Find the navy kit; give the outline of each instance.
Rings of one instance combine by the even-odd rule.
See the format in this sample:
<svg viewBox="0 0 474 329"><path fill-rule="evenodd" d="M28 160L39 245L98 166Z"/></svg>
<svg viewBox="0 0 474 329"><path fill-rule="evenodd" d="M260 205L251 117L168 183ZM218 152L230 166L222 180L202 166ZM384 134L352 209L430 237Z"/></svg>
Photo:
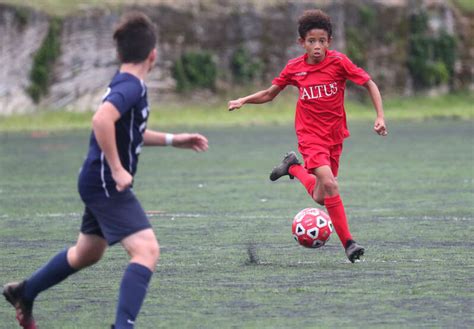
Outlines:
<svg viewBox="0 0 474 329"><path fill-rule="evenodd" d="M89 150L80 172L78 183L79 194L86 206L80 231L85 234L94 234L104 237L107 241L111 245L136 232L151 227L149 222L141 206L130 188L122 192L117 191L112 175L104 154L100 148L93 132L90 137ZM143 135L146 129L147 121L149 113L146 87L143 82L133 75L126 73L117 73L112 80L102 102L111 102L120 113L120 117L115 124L117 149L122 165L132 176L136 173L139 155L143 144Z"/></svg>

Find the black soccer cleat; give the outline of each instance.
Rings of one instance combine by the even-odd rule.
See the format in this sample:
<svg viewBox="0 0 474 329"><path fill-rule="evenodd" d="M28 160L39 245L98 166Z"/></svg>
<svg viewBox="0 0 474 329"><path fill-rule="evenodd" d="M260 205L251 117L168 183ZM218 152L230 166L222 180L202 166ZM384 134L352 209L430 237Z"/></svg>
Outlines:
<svg viewBox="0 0 474 329"><path fill-rule="evenodd" d="M363 257L365 250L362 246L361 246L357 244L354 240L349 240L346 245L345 252L349 260L353 263L357 260L359 260L362 255Z"/></svg>
<svg viewBox="0 0 474 329"><path fill-rule="evenodd" d="M285 156L282 161L278 166L273 169L270 175L270 179L271 181L275 181L281 177L286 175L290 175L290 179L291 179L295 178L293 176L289 174L288 170L289 170L290 166L294 165L298 165L301 164L298 159L295 152L290 152L285 155Z"/></svg>
<svg viewBox="0 0 474 329"><path fill-rule="evenodd" d="M25 329L36 329L36 325L33 316L32 312L33 308L33 302L27 301L22 296L26 281L19 282L21 283L15 282L4 285L2 294L3 294L8 302L15 307L16 311L16 318L21 326Z"/></svg>

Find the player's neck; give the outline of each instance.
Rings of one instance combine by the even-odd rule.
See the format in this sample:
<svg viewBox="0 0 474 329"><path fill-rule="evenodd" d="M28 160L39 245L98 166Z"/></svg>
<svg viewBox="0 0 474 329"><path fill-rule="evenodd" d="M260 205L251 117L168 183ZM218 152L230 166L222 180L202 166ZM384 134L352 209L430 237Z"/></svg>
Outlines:
<svg viewBox="0 0 474 329"><path fill-rule="evenodd" d="M123 73L128 73L133 75L137 77L138 79L143 80L147 77L149 70L149 66L144 63L137 63L139 64L131 63L122 63L120 67L120 72Z"/></svg>

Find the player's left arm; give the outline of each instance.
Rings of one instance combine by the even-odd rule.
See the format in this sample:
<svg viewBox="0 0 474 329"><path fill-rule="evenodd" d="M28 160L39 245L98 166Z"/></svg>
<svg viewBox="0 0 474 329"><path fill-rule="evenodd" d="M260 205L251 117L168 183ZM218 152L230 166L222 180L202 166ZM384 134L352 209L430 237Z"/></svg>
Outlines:
<svg viewBox="0 0 474 329"><path fill-rule="evenodd" d="M205 152L208 148L208 141L206 137L200 134L196 133L188 133L170 134L163 132L154 131L149 129L146 129L143 136L145 146L166 146L170 145L179 148L184 148L191 149L197 152Z"/></svg>
<svg viewBox="0 0 474 329"><path fill-rule="evenodd" d="M363 85L367 89L370 96L376 112L376 119L374 125L374 131L378 134L385 137L388 133L387 127L385 123L383 106L381 94L378 87L373 80L369 80Z"/></svg>

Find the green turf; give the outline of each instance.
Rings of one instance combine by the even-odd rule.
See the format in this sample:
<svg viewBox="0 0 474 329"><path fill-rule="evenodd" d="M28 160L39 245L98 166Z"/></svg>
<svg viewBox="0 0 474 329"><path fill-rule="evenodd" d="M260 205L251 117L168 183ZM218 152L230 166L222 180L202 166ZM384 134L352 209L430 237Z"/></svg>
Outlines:
<svg viewBox="0 0 474 329"><path fill-rule="evenodd" d="M202 130L210 139L210 151L202 155L170 148L144 149L135 189L150 217L161 244L161 259L137 323L138 328L472 328L474 324L474 283L473 240L474 201L473 144L474 129L472 121L431 120L423 122L392 121L388 138L378 137L371 132L371 120L351 123L352 136L345 145L339 180L353 235L368 249L364 261L354 264L348 263L336 236L321 250L309 250L298 246L290 236L291 219L301 209L313 205L300 185L287 179L272 183L268 179L268 173L286 151L296 148L292 126L225 128L206 128ZM52 133L45 136L26 133L0 133L0 262L0 282L22 279L75 239L80 222L81 205L76 190L76 175L87 147L87 131ZM39 328L106 328L112 322L119 283L128 258L119 246L108 250L102 262L73 276L65 282L40 295L34 306ZM0 305L0 329L15 328L13 309L3 301ZM249 263L248 248L254 250L259 263Z"/></svg>

